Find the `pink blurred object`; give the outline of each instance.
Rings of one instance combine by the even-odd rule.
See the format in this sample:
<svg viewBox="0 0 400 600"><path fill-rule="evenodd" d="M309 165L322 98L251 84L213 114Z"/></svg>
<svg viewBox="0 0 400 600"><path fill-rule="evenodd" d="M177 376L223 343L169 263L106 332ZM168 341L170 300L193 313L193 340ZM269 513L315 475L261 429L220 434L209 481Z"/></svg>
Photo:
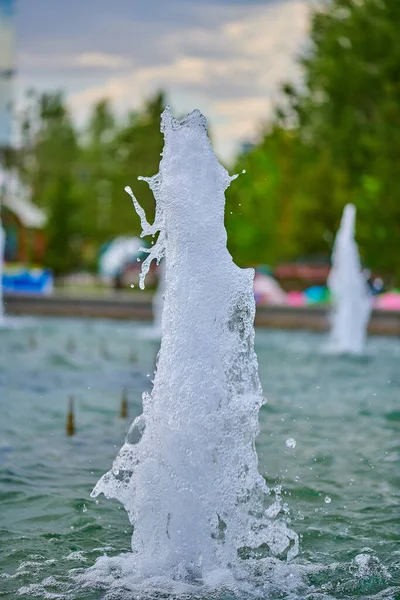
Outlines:
<svg viewBox="0 0 400 600"><path fill-rule="evenodd" d="M375 308L386 310L400 310L400 292L388 292L383 294L376 297L375 304Z"/></svg>
<svg viewBox="0 0 400 600"><path fill-rule="evenodd" d="M300 291L289 291L287 294L286 301L289 306L304 306L306 303L306 298L304 294Z"/></svg>
<svg viewBox="0 0 400 600"><path fill-rule="evenodd" d="M287 300L286 299L287 295L275 279L265 274L256 272L254 280L254 284L253 288L255 297L257 304L272 304L279 305L286 304Z"/></svg>

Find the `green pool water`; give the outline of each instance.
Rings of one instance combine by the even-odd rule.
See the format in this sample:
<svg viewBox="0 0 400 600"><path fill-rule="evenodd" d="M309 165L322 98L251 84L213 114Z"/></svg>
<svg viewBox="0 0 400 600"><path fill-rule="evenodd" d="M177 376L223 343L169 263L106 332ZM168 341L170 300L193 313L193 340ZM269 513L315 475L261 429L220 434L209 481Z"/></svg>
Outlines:
<svg viewBox="0 0 400 600"><path fill-rule="evenodd" d="M41 319L15 322L12 327L0 330L0 598L98 599L107 597L107 590L80 587L74 577L104 553L110 556L129 551L131 526L121 505L101 498L96 502L88 497L97 480L108 468L123 440L129 421L141 411L141 392L150 389L158 343L141 338L141 324L99 321ZM260 411L259 467L270 485L281 484L290 515L291 526L301 537L301 552L295 563L319 566L307 579L307 591L298 597L314 600L325 598L374 598L382 600L400 597L399 497L400 479L400 343L398 339L370 338L365 358L327 356L319 352L324 338L318 334L260 330L255 338L261 379L268 402ZM64 436L68 398L71 394L75 400L76 436ZM119 417L122 387L128 391L130 419L124 420ZM286 598L284 591L275 598Z"/></svg>

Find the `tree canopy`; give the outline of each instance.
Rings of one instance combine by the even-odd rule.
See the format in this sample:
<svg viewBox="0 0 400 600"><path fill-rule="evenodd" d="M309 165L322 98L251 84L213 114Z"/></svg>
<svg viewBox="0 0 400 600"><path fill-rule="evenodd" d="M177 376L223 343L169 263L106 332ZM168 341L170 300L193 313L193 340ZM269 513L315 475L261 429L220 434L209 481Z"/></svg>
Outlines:
<svg viewBox="0 0 400 600"><path fill-rule="evenodd" d="M364 264L393 282L400 282L400 187L397 180L400 170L400 0L326 0L312 15L308 48L301 59L302 81L297 87L287 82L283 87L283 97L258 144L249 151L238 156L233 171L247 171L228 188L226 218L230 249L237 263L244 266L266 263L273 267L282 261L329 256L344 205L351 201L357 206L357 239ZM50 93L40 96L32 94L21 123L22 145L16 159L21 178L31 185L34 200L49 213L47 262L58 274L76 268L93 266L99 247L114 236L139 233L139 222L124 191L125 185L130 184L151 218L154 207L152 194L145 183L136 181L139 175L150 176L157 172L163 143L160 131L160 117L165 101L162 93L156 94L145 103L142 109L118 119L106 99L95 105L83 130L78 130L73 124L61 93Z"/></svg>
<svg viewBox="0 0 400 600"><path fill-rule="evenodd" d="M275 265L277 261L305 256L328 255L344 204L352 201L357 207L357 238L364 264L390 278L400 280L400 259L397 248L400 237L400 188L397 182L400 164L400 4L397 0L330 0L313 14L309 46L301 61L303 76L302 84L297 88L290 84L283 86L284 99L262 140L249 154L237 157L236 170L246 169L248 177L239 180L229 193L228 227L232 234L232 249L243 263L264 261Z"/></svg>

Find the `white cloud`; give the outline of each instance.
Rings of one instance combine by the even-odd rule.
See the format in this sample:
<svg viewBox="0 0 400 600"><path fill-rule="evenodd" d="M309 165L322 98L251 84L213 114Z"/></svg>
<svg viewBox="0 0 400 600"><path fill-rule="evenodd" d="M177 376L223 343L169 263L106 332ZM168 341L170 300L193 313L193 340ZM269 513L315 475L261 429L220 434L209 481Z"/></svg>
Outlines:
<svg viewBox="0 0 400 600"><path fill-rule="evenodd" d="M306 38L310 0L282 0L276 2L235 6L186 5L185 26L171 23L151 36L151 24L136 22L130 38L134 47L130 55L120 48L115 53L101 50L90 52L76 48L76 55L47 56L47 68L53 68L57 61L80 80L79 91L69 94L69 103L76 117L81 121L94 102L109 97L119 112L138 107L144 98L158 89L166 89L173 107L181 111L189 111L196 107L203 111L210 121L217 150L225 159L229 159L240 141L253 138L267 119L279 95L279 87L285 81L300 77L295 58ZM102 74L91 79L81 79L86 69ZM193 19L189 19L191 9Z"/></svg>
<svg viewBox="0 0 400 600"><path fill-rule="evenodd" d="M76 63L84 67L94 67L99 68L114 69L125 68L131 65L132 62L121 56L99 52L95 52L91 53L85 53L81 54L76 57Z"/></svg>
<svg viewBox="0 0 400 600"><path fill-rule="evenodd" d="M64 73L71 71L75 74L84 71L98 69L119 71L133 66L133 61L126 58L120 55L100 52L82 53L75 54L71 53L32 53L24 52L19 55L19 60L23 65L25 71L29 70L37 70L50 72L53 70L58 70Z"/></svg>

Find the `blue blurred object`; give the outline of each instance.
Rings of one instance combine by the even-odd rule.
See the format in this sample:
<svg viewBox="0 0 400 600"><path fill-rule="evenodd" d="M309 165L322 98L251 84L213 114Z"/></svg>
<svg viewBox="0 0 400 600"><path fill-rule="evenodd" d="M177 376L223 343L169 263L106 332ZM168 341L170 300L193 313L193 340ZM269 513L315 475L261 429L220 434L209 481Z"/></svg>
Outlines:
<svg viewBox="0 0 400 600"><path fill-rule="evenodd" d="M11 273L4 273L2 279L3 292L8 293L27 293L47 295L51 294L53 290L53 276L51 271L43 269L23 270L22 269Z"/></svg>
<svg viewBox="0 0 400 600"><path fill-rule="evenodd" d="M273 272L269 265L263 264L262 265L258 265L255 269L256 273L261 273L269 276L273 276Z"/></svg>
<svg viewBox="0 0 400 600"><path fill-rule="evenodd" d="M312 286L304 291L304 296L305 294L307 304L322 303L327 301L329 296L327 288L324 286Z"/></svg>

